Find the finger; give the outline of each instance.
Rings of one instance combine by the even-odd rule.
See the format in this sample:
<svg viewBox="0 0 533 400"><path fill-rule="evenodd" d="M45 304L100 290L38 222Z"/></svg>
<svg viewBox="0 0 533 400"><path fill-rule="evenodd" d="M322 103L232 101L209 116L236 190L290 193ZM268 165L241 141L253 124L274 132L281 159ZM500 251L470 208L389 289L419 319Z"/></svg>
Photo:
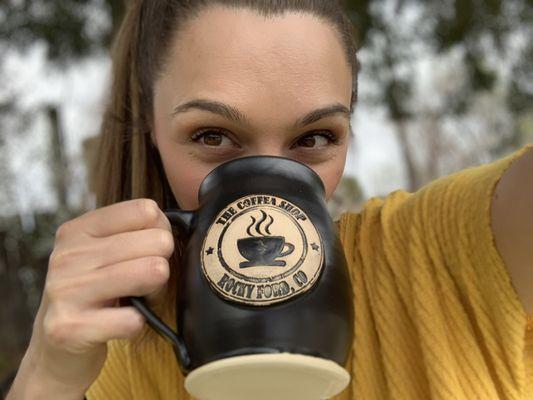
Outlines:
<svg viewBox="0 0 533 400"><path fill-rule="evenodd" d="M171 227L170 223L155 201L150 199L136 199L118 203L88 212L62 225L58 230L56 237L65 238L82 233L94 237L105 237L124 232L140 230L150 228L159 228L171 231Z"/></svg>
<svg viewBox="0 0 533 400"><path fill-rule="evenodd" d="M144 317L132 306L127 307L105 308L87 312L82 315L84 322L82 329L83 331L80 341L90 344L97 344L104 343L112 339L129 339L140 333L145 323Z"/></svg>
<svg viewBox="0 0 533 400"><path fill-rule="evenodd" d="M70 245L57 245L50 258L49 270L53 273L60 273L64 276L78 276L81 272L85 272L130 260L151 256L170 257L175 249L174 237L169 231L160 229L146 229L144 230L121 233L105 238L95 238L83 241L75 246Z"/></svg>
<svg viewBox="0 0 533 400"><path fill-rule="evenodd" d="M73 277L57 282L53 282L48 285L48 292L57 301L67 302L82 309L92 306L96 307L106 305L118 298L133 296L148 296L152 294L152 298L161 293L168 280L170 274L168 260L161 257L146 257L139 259L126 261L95 270L81 276Z"/></svg>

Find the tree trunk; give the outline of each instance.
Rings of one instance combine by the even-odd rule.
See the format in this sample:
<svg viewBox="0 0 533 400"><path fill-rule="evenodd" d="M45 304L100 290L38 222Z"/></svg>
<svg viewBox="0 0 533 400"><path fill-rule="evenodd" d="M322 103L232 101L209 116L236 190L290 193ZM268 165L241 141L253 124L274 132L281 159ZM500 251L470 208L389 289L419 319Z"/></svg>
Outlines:
<svg viewBox="0 0 533 400"><path fill-rule="evenodd" d="M64 138L59 119L59 111L56 106L50 105L46 107L46 113L50 124L51 146L51 158L50 166L53 179L53 183L59 208L64 210L68 210L68 185L69 175L67 158L66 158L64 146Z"/></svg>
<svg viewBox="0 0 533 400"><path fill-rule="evenodd" d="M413 152L409 141L407 127L407 122L404 120L395 120L394 123L395 129L398 139L402 156L406 170L407 180L407 191L413 192L417 190L419 186L419 177L417 172L416 165L415 161L413 157Z"/></svg>

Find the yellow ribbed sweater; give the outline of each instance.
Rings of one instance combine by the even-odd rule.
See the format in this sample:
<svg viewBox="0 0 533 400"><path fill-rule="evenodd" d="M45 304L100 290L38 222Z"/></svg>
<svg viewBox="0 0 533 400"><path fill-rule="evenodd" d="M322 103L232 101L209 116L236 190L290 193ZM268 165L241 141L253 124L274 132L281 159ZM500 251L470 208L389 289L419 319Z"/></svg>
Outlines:
<svg viewBox="0 0 533 400"><path fill-rule="evenodd" d="M346 366L353 377L349 387L334 399L341 400L433 399L438 400L533 400L533 318L527 317L513 287L505 266L496 248L490 224L490 207L493 191L503 172L525 149L495 163L465 170L434 182L414 194L398 191L383 199L368 200L361 213L344 213L339 222L340 235L349 265L355 298L355 339L350 357ZM108 342L108 356L100 375L87 392L87 400L146 400L150 399L191 400L183 386L184 381L170 346L147 328L141 339L131 341L115 340ZM175 328L172 315L169 311L163 318Z"/></svg>

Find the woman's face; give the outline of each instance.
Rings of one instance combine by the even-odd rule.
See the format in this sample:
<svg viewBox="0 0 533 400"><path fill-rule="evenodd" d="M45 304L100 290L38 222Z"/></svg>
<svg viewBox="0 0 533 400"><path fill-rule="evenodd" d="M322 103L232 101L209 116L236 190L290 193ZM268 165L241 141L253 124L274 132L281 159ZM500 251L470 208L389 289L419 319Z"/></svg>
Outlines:
<svg viewBox="0 0 533 400"><path fill-rule="evenodd" d="M254 155L271 155L287 157L304 163L318 173L325 185L327 198L331 196L343 173L349 138L349 114L352 80L351 72L342 45L333 28L310 14L290 13L268 19L253 11L214 6L205 10L183 27L173 44L166 65L154 86L154 118L153 141L159 150L164 168L172 190L180 206L185 209L195 209L198 205L197 196L199 185L208 173L217 166L231 159Z"/></svg>

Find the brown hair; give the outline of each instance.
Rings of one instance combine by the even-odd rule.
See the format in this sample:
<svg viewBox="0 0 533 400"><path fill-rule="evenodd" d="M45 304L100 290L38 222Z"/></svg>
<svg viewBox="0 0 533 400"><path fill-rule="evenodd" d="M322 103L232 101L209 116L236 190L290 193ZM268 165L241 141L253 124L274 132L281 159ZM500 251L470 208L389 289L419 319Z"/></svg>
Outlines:
<svg viewBox="0 0 533 400"><path fill-rule="evenodd" d="M356 44L352 24L338 1L334 0L132 0L114 42L112 52L113 63L110 99L103 117L95 170L96 202L97 207L135 198L150 198L155 200L161 209L178 207L167 181L157 149L153 146L150 135L151 123L153 115L153 83L163 68L169 48L180 27L206 7L216 4L234 8L249 8L267 17L279 15L289 11L307 12L325 19L335 27L344 48L347 60L353 71L353 82L351 104L352 111L357 97L357 78L359 67L356 56ZM173 297L176 268L171 268L169 294ZM179 247L170 263L174 265L180 252ZM173 304L173 298L169 298L169 302Z"/></svg>

